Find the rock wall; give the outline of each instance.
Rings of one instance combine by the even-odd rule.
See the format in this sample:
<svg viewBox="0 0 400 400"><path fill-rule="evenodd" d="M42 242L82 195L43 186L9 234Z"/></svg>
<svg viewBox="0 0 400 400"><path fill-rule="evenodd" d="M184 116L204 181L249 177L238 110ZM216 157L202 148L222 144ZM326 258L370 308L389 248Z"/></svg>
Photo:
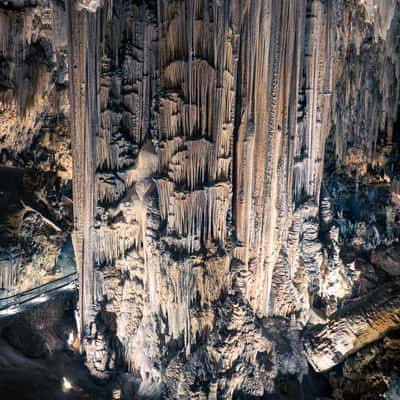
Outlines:
<svg viewBox="0 0 400 400"><path fill-rule="evenodd" d="M272 390L277 373L301 374L305 370L298 333L311 318L316 298L327 318L343 298L350 297L359 272L347 265L340 255L344 233L336 230L351 217L332 199L330 173L343 174L352 182L346 186L368 184L374 171L386 171L382 181L388 184L396 178L390 158L393 153L393 126L397 117L398 75L396 4L329 4L321 1L247 2L168 1L155 4L130 5L125 2L104 3L97 8L77 7L71 11L71 63L79 62L75 87L84 88L87 97L74 88L71 93L80 120L75 128L76 141L90 141L77 147L76 168L83 189L74 189L86 199L74 203L79 214L78 233L83 234L81 298L82 331L89 364L100 372L121 362L141 380L138 394L176 396L232 397L236 393L260 395ZM372 247L394 240L393 230L387 222L381 232L375 227ZM267 337L273 323L287 336L287 346L280 346L277 336ZM369 248L369 238L355 233L358 248Z"/></svg>
<svg viewBox="0 0 400 400"><path fill-rule="evenodd" d="M399 137L398 133L400 4L394 0L247 0L168 0L140 2L123 0L40 2L0 1L0 17L32 20L22 35L23 43L38 42L37 21L49 15L46 30L54 31L42 60L57 60L36 73L24 58L20 70L30 86L11 86L14 56L3 57L1 72L2 130L22 120L29 127L29 114L52 109L69 116L70 125L65 125L71 141L71 152L63 152L59 143L55 155L68 154L68 172L73 179L74 232L73 241L80 276L78 316L83 351L92 373L130 372L136 397L189 398L221 398L262 397L274 391L278 377L292 375L301 378L307 371L306 356L319 371L327 367L323 358L330 352L329 368L387 331L353 340L335 331L342 312L373 290L381 291L396 272L396 248L399 235ZM363 309L364 320L371 322L382 307L371 300ZM392 298L389 328L398 327L397 288ZM360 315L349 312L343 323L361 330ZM321 336L303 338L303 330L316 325ZM10 40L4 23L0 24L2 44ZM16 137L6 132L4 140L16 143ZM43 77L50 73L55 90ZM48 100L54 91L59 102ZM67 71L61 85L59 73Z"/></svg>
<svg viewBox="0 0 400 400"><path fill-rule="evenodd" d="M32 288L60 275L57 261L72 227L72 195L71 191L72 175L71 139L69 121L67 38L65 27L66 14L62 3L49 1L32 2L14 1L0 1L0 178L0 287L9 293Z"/></svg>

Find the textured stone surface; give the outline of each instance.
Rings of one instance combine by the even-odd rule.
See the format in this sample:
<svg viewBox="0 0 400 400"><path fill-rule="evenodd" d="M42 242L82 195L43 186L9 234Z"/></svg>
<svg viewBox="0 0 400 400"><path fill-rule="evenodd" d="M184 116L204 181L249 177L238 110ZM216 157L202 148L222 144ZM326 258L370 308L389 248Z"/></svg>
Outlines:
<svg viewBox="0 0 400 400"><path fill-rule="evenodd" d="M359 399L364 400L371 399L384 398L394 400L399 396L399 350L400 352L399 330L392 332L383 339L368 346L354 355L350 357L344 362L341 371L337 373L333 371L329 374L329 379L333 389L333 399Z"/></svg>
<svg viewBox="0 0 400 400"><path fill-rule="evenodd" d="M397 274L400 198L399 137L398 133L400 5L395 0L314 0L218 1L214 0L141 2L119 0L58 2L39 0L35 3L0 1L0 38L4 44L0 59L0 131L6 164L22 167L33 158L36 171L50 168L62 181L57 193L73 179L73 242L79 273L78 325L88 368L100 376L126 371L134 384L120 387L132 397L209 398L262 397L275 390L280 376L302 377L307 371L306 357L319 371L329 368L398 325L398 285L387 283ZM64 117L48 142L41 135L45 113ZM13 53L12 28L27 51ZM316 326L304 339L301 331ZM67 215L60 217L68 231ZM27 68L31 56L35 61L32 68Z"/></svg>
<svg viewBox="0 0 400 400"><path fill-rule="evenodd" d="M71 138L68 119L69 115L67 50L67 37L65 27L65 12L60 2L42 1L8 1L0 3L0 155L1 162L0 179L1 190L0 233L0 287L11 292L23 290L42 284L61 275L56 264L73 222L71 185L72 175Z"/></svg>
<svg viewBox="0 0 400 400"><path fill-rule="evenodd" d="M399 281L394 281L383 286L371 292L350 305L340 310L337 314L332 316L328 324L314 329L307 333L305 340L305 346L309 360L317 371L324 371L329 369L341 362L350 354L355 352L365 345L377 340L384 336L389 331L399 326L400 317L400 310Z"/></svg>

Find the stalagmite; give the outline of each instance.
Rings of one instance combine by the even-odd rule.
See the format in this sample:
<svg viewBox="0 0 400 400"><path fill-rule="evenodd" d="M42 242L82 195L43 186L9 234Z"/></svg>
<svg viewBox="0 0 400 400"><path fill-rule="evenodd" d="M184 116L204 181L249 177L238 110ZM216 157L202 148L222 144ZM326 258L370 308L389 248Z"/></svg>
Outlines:
<svg viewBox="0 0 400 400"><path fill-rule="evenodd" d="M339 115L354 95L347 78L343 94L339 80L351 73L348 64L339 65L350 50L350 37L344 22L350 7L330 6L321 0L228 2L170 0L151 5L123 5L119 2L70 6L69 19L81 27L70 34L71 64L79 58L91 69L95 60L98 69L86 75L75 70L71 97L81 123L75 122L75 138L85 138L92 157L77 144L76 170L82 170L91 157L90 174L75 178L77 235L91 244L81 247L81 301L83 326L92 327L85 335L88 366L103 373L103 362L98 363L94 354L106 352L107 342L102 325L95 322L89 311L114 314L117 335L130 371L142 376L138 392L152 396L164 389L168 398L176 390L181 398L213 396L212 391L230 399L235 391L260 396L273 389L274 376L287 367L300 372L300 343L296 331L315 321L318 306L321 321L334 317L334 312L351 293L358 273L347 267L340 254L343 236L351 232L326 171L339 165L365 174L364 159L373 160L346 148L355 132L346 133L346 120ZM271 354L274 340L263 337L264 323L274 317L288 320L292 346L274 359ZM395 15L391 7L379 32L387 38L384 54L391 54L390 20ZM252 358L246 347L234 350L241 337L256 354L266 352L272 356L270 369L259 357ZM169 382L164 381L159 364L169 345L175 349L163 368ZM215 367L219 373L210 393L201 389ZM383 127L381 120L370 125L371 132L359 139L365 143ZM361 87L361 75L351 85L357 85L368 111L368 89ZM358 25L352 39L366 36L366 21ZM84 105L78 86L93 94L91 103ZM374 245L381 240L379 231L371 225L370 230ZM185 369L201 365L199 374L189 378ZM89 38L93 39L95 55L82 47ZM113 361L122 350L111 346L108 355ZM227 375L236 362L236 379L227 380ZM363 189L357 182L355 201L359 201ZM216 345L223 335L225 356ZM83 120L89 116L91 122L83 135ZM95 301L94 292L106 299L103 305ZM393 215L385 229L393 232ZM324 168L324 159L333 153L334 157ZM395 121L393 110L385 114L390 121ZM245 327L253 320L254 333ZM185 354L186 362L179 361L180 351ZM279 357L292 360L285 365Z"/></svg>

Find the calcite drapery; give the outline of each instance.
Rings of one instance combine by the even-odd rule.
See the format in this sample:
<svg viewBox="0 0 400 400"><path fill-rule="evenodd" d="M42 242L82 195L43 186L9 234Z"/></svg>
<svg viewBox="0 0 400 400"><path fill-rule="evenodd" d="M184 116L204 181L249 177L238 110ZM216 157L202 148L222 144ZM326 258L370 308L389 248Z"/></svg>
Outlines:
<svg viewBox="0 0 400 400"><path fill-rule="evenodd" d="M67 37L64 27L65 15L63 5L57 2L0 1L0 164L0 191L1 297L30 289L60 277L63 273L57 261L67 243L72 220L71 180L72 175L70 151L68 84Z"/></svg>
<svg viewBox="0 0 400 400"><path fill-rule="evenodd" d="M329 180L321 197L325 157L330 156L325 172L334 166L363 173L358 159L385 168L386 160L377 148L368 148L383 126L395 122L398 100L397 61L394 53L397 7L389 1L383 8L360 3L330 5L322 1L171 1L137 5L119 1L84 7L78 2L69 4L71 84L71 102L75 115L75 208L77 212L77 250L81 257L81 318L89 366L101 371L120 361L121 350L130 370L137 373L142 382L138 394L174 393L184 398L194 391L200 395L217 396L213 388L228 398L236 391L260 395L272 388L273 377L279 372L301 373L303 369L297 332L312 317L315 297L327 303L326 316L333 312L340 299L351 292L355 274L346 268L338 253L344 230L337 232L334 212L343 215L339 204L332 204ZM274 338L266 340L263 333L271 318L287 318L290 345L280 355L286 362L273 357ZM363 76L373 80L366 59L375 53L382 54L379 99L369 108L371 86L361 86ZM367 113L372 119L365 134L355 129L355 122L341 111L359 107L358 119ZM239 355L233 349L238 340L254 344ZM259 353L275 359L268 368ZM237 364L236 379L225 378ZM346 22L350 17L355 29L350 34ZM179 360L179 351L185 351L186 362ZM226 340L224 347L218 350L218 340ZM119 339L120 347L114 345L112 335ZM245 327L251 322L255 325L251 332ZM207 381L211 389L201 389ZM110 331L110 317L115 327ZM395 82L390 88L384 82ZM355 60L343 64L351 56Z"/></svg>
<svg viewBox="0 0 400 400"><path fill-rule="evenodd" d="M63 185L73 176L74 246L80 274L79 326L88 366L96 373L127 369L137 381L136 396L229 398L244 395L262 396L273 390L278 374L302 374L306 371L300 332L307 324L325 324L321 331L334 335L337 308L387 283L387 260L398 240L399 183L397 118L399 97L399 3L393 0L264 0L166 0L142 2L121 0L83 1L0 1L0 36L2 44L0 86L2 157L14 166L25 165L32 148L35 168L54 168ZM40 109L63 117L59 134L49 135L54 118L37 117ZM13 52L9 35L13 28L25 50ZM319 347L309 345L306 354L317 367ZM54 162L38 149L55 147ZM38 60L31 72L27 65L35 54ZM341 345L339 340L330 350L333 354ZM66 133L70 116L71 139ZM371 302L371 314L380 308ZM54 29L61 20L66 28ZM332 358L330 366L344 358ZM352 351L366 344L362 340Z"/></svg>

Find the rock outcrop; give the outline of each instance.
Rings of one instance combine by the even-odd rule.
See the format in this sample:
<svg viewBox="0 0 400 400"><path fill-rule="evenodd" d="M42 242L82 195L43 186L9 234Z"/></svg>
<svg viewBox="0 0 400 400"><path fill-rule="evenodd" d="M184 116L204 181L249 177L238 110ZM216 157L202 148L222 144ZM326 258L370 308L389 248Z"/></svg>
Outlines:
<svg viewBox="0 0 400 400"><path fill-rule="evenodd" d="M0 130L2 163L58 177L54 204L49 202L49 183L34 184L35 202L25 205L67 234L73 225L72 239L79 276L78 328L87 366L98 376L127 371L133 384L127 391L137 398L220 398L263 397L277 389L278 377L306 375L307 359L318 371L327 370L399 325L398 282L389 283L397 275L400 198L398 112L400 88L400 4L395 0L254 0L72 1L38 0L34 2L0 1ZM0 281L12 286L15 272L0 273ZM66 210L72 180L73 222ZM8 255L7 272L20 269ZM46 210L35 208L40 199Z"/></svg>
<svg viewBox="0 0 400 400"><path fill-rule="evenodd" d="M62 275L57 261L68 241L68 235L72 228L73 212L71 187L72 175L71 139L69 121L70 112L68 90L67 34L64 28L66 16L62 3L49 1L0 1L0 163L0 209L0 289L5 289L7 295L43 284Z"/></svg>
<svg viewBox="0 0 400 400"><path fill-rule="evenodd" d="M331 317L330 322L321 327L319 326L308 332L305 341L305 347L308 354L308 358L317 372L328 370L346 359L348 355L353 353L370 343L381 338L388 332L398 327L400 319L400 310L399 281L394 281L383 286L369 293L355 302L345 307Z"/></svg>

